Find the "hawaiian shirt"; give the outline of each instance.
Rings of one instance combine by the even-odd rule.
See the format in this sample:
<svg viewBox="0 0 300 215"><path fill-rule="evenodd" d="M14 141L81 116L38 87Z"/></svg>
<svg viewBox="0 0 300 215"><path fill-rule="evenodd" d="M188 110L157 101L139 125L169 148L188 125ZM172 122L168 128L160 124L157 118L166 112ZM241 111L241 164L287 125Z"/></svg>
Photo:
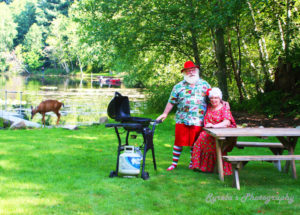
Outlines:
<svg viewBox="0 0 300 215"><path fill-rule="evenodd" d="M174 105L177 105L176 118L176 123L184 124L190 126L194 125L197 126L203 126L204 118L207 108L207 104L205 100L206 93L207 89L211 88L209 84L205 80L199 79L197 83L192 87L189 83L184 80L180 82L174 86L169 99L168 102Z"/></svg>

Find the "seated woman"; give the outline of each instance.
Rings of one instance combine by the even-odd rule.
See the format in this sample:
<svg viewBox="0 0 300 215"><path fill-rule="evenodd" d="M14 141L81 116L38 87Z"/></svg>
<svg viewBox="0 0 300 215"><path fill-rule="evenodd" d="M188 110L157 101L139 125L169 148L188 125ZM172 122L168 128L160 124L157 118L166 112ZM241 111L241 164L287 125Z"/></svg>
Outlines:
<svg viewBox="0 0 300 215"><path fill-rule="evenodd" d="M192 169L197 170L204 172L213 172L216 162L216 141L214 137L210 135L205 131L202 131L199 136L193 147L192 160ZM236 127L235 121L228 107L227 107L221 103L222 97L222 91L218 88L212 88L208 93L208 95L210 102L208 106L207 112L204 119L204 127L211 128L232 127ZM231 164L227 162L223 162L224 170L224 175L232 175L232 169ZM232 141L236 141L236 137L235 139ZM226 153L222 154L226 156Z"/></svg>

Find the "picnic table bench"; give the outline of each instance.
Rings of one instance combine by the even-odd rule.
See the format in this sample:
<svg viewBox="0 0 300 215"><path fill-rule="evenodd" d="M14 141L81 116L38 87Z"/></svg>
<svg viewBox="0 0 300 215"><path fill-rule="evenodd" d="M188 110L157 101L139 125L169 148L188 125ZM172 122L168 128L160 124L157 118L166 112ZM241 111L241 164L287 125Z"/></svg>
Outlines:
<svg viewBox="0 0 300 215"><path fill-rule="evenodd" d="M274 155L282 155L283 151L288 149L281 143L267 142L252 142L238 141L237 140L236 147L240 149L244 149L246 147L259 147L268 148L272 151ZM275 161L268 161L266 162L271 162L275 164L276 168L281 172L281 161L279 160ZM248 162L249 161L243 161L243 166L245 166Z"/></svg>
<svg viewBox="0 0 300 215"><path fill-rule="evenodd" d="M286 160L287 162L285 168L287 172L291 164L292 173L294 178L297 179L296 171L295 160L300 160L300 155L294 155L295 146L296 146L298 138L300 135L300 129L294 128L205 128L203 129L216 138L216 142L217 160L219 177L221 181L224 181L223 167L223 163L222 158L227 161L232 163L234 167L234 184L237 189L240 189L238 174L239 171L243 165L243 162L254 161L277 161ZM260 155L238 156L222 156L222 152L227 148L230 141L226 141L227 138L237 137L241 137L244 136L263 137L267 137L274 136L281 142L279 143L249 142L238 141L237 147L268 147L273 153L273 155ZM282 155L283 150L288 150L288 155Z"/></svg>
<svg viewBox="0 0 300 215"><path fill-rule="evenodd" d="M235 186L239 191L240 189L239 176L239 172L240 170L243 166L243 162L248 161L279 161L284 160L289 161L300 160L300 155L257 155L253 156L223 156L223 159L228 162L231 162L233 166L233 170L234 174L233 179L233 186ZM293 172L294 175L296 172ZM293 176L296 177L295 175Z"/></svg>
<svg viewBox="0 0 300 215"><path fill-rule="evenodd" d="M251 142L237 141L236 147L240 148L249 147L263 147L274 148L283 149L285 148L283 144L281 143L265 142Z"/></svg>

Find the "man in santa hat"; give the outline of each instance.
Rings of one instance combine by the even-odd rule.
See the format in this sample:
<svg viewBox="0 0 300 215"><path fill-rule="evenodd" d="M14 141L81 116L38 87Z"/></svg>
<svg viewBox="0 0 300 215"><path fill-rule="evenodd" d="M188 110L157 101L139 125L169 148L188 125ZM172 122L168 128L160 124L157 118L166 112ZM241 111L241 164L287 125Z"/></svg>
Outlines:
<svg viewBox="0 0 300 215"><path fill-rule="evenodd" d="M207 82L199 77L199 66L195 65L192 61L188 61L184 63L184 67L181 71L185 79L174 86L167 104L163 113L156 119L164 121L169 113L172 109L174 105L177 105L176 117L175 136L175 140L173 150L173 161L171 165L166 169L169 171L174 170L177 166L183 146L189 146L191 149L191 154L193 145L199 135L201 130L203 126L204 116L206 112L207 108L206 96L207 92L211 87ZM191 164L190 162L189 168L191 168Z"/></svg>

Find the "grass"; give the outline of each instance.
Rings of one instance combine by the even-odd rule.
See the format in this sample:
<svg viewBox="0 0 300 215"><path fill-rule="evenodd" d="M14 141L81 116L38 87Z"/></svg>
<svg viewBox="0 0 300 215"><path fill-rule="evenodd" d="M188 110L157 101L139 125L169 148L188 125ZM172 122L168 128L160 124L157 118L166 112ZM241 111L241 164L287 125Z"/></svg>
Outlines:
<svg viewBox="0 0 300 215"><path fill-rule="evenodd" d="M171 163L172 146L174 139L174 120L168 118L164 123L157 126L154 137L155 148L158 170L154 172L151 156L148 152L146 168L150 175L150 179L145 181L140 178L108 178L109 172L115 169L117 152L117 139L113 129L105 128L103 125L83 128L73 131L58 128L52 129L17 130L1 130L0 143L0 214L126 214L246 214L297 214L300 208L299 197L300 199L299 181L292 178L291 174L279 173L272 163L250 162L240 173L241 190L239 191L231 187L232 180L231 176L225 176L225 182L218 181L218 175L195 172L188 169L189 157L189 150L185 148L177 169L171 172L165 170ZM271 154L268 149L250 148L244 150L236 149L230 154ZM130 142L134 145L138 145L143 140L139 137ZM298 173L300 173L299 161L296 162ZM243 140L255 140L255 138L244 138ZM300 154L299 148L295 153Z"/></svg>

